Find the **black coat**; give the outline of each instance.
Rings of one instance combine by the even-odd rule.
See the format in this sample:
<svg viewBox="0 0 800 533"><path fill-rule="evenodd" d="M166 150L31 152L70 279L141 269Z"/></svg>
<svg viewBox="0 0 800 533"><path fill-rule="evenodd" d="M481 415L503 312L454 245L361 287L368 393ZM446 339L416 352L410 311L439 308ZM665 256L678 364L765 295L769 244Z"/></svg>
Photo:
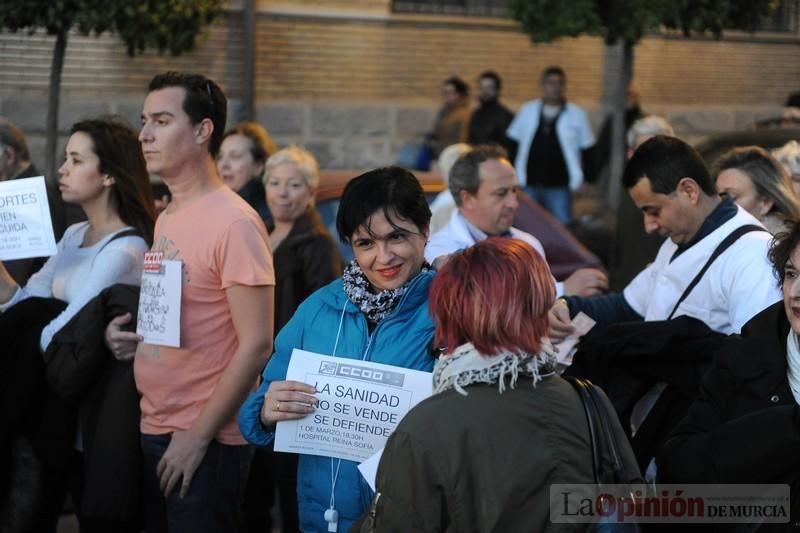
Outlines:
<svg viewBox="0 0 800 533"><path fill-rule="evenodd" d="M312 293L340 276L343 270L343 261L338 248L323 224L320 216L316 210L310 208L296 220L289 234L274 250L274 266L276 278L275 297L275 326L275 336L293 315L299 305Z"/></svg>
<svg viewBox="0 0 800 533"><path fill-rule="evenodd" d="M83 445L83 478L81 515L116 520L134 520L141 516L141 467L139 395L135 385L132 361L117 361L104 344L104 329L112 318L130 312L133 318L128 329L135 330L140 287L118 284L104 290L87 304L55 335L44 356L48 384L39 427L32 436L34 447L42 459L53 468L64 465L74 445L76 422L80 421L81 440Z"/></svg>
<svg viewBox="0 0 800 533"><path fill-rule="evenodd" d="M39 411L41 402L40 391L44 382L44 364L40 353L39 342L42 329L66 307L66 303L53 298L35 298L24 299L0 314L0 338L4 344L0 355L0 448L5 451L12 437L30 429L30 415Z"/></svg>
<svg viewBox="0 0 800 533"><path fill-rule="evenodd" d="M31 486L10 486L12 473L16 469L12 463L12 441L19 435L27 433L37 426L38 418L36 414L40 412L42 397L41 391L45 386L43 361L40 354L39 341L42 329L66 307L66 303L52 298L28 298L16 304L0 315L0 338L2 342L0 353L0 502L6 502L11 496L10 489L26 492Z"/></svg>
<svg viewBox="0 0 800 533"><path fill-rule="evenodd" d="M509 153L509 160L513 162L516 150L516 143L506 135L506 130L514 118L514 114L497 100L493 100L482 104L474 110L471 116L468 135L468 142L473 145L494 143L504 147Z"/></svg>
<svg viewBox="0 0 800 533"><path fill-rule="evenodd" d="M239 196L243 199L257 212L259 216L264 222L269 231L274 227L274 223L266 201L264 184L258 179L252 179L243 187L238 192Z"/></svg>
<svg viewBox="0 0 800 533"><path fill-rule="evenodd" d="M727 338L718 353L713 366L704 377L699 396L691 407L687 416L672 433L657 459L659 480L666 483L788 483L792 485L792 521L797 522L798 475L800 468L800 410L789 388L786 345L789 328L782 301L762 311L746 324L741 334Z"/></svg>

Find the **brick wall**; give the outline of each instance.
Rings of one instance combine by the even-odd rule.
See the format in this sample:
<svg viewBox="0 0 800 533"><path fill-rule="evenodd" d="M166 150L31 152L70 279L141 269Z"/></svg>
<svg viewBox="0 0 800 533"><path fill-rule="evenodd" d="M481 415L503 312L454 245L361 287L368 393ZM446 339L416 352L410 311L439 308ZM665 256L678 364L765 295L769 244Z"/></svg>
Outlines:
<svg viewBox="0 0 800 533"><path fill-rule="evenodd" d="M303 0L297 1L259 0L257 17L256 92L257 119L262 120L280 143L301 142L315 150L324 166L364 166L391 162L400 144L417 138L429 128L437 104L439 84L447 75L458 74L471 82L485 68L493 68L505 79L505 100L513 107L536 95L539 72L549 64L561 64L568 72L570 98L591 110L596 124L603 83L604 46L600 38L584 37L534 45L510 21L464 17L399 15L390 13L390 0ZM647 37L636 49L636 75L644 96L644 107L672 118L679 132L693 136L748 126L754 119L776 113L789 92L800 88L800 70L795 66L800 43L796 37L730 35L722 41L661 36ZM136 124L146 83L154 73L168 69L201 70L218 80L231 98L231 117L238 116L243 44L242 19L235 3L230 12L204 35L195 53L176 58L150 53L131 59L113 36L94 38L71 36L65 64L60 125L65 130L77 118L111 112L124 114ZM19 123L30 136L34 155L41 150L52 39L44 35L0 33L0 113Z"/></svg>

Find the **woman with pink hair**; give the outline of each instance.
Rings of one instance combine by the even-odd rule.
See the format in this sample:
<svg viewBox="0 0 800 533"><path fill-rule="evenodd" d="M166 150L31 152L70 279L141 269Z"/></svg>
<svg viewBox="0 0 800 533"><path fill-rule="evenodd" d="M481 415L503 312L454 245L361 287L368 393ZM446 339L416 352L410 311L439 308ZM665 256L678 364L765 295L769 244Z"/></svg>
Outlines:
<svg viewBox="0 0 800 533"><path fill-rule="evenodd" d="M447 348L433 369L434 394L409 412L387 442L377 474L375 500L363 520L363 531L511 531L585 530L589 524L552 524L550 512L550 484L594 484L593 447L582 401L571 384L557 376L555 351L546 336L548 322L547 315L556 294L547 264L528 243L508 238L490 238L454 255L433 280L428 304L436 325L436 341ZM607 422L621 456L621 475L626 482L640 477L635 460L607 398L601 397L609 416Z"/></svg>

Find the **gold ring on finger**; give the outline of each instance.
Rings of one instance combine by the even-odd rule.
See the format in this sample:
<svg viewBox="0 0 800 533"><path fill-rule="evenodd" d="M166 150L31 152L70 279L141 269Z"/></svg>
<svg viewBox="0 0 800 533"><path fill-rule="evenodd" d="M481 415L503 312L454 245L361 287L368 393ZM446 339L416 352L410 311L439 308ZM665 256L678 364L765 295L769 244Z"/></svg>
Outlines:
<svg viewBox="0 0 800 533"><path fill-rule="evenodd" d="M278 400L276 403L276 411L281 411L281 404Z"/></svg>

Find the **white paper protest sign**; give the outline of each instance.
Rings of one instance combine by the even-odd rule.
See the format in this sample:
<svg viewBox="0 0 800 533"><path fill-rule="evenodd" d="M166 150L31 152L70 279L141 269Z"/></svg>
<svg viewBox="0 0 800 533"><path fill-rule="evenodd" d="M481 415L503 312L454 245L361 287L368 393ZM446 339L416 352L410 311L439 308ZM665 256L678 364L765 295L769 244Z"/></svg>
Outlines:
<svg viewBox="0 0 800 533"><path fill-rule="evenodd" d="M383 448L366 460L358 465L358 470L367 482L373 492L377 492L376 487L377 470L383 453Z"/></svg>
<svg viewBox="0 0 800 533"><path fill-rule="evenodd" d="M274 450L279 451L324 456L361 462L373 455L384 447L387 439L407 412L432 392L432 378L430 373L388 365L352 359L337 358L296 349L292 353L286 379L303 382L315 386L318 405L313 413L299 420L277 422Z"/></svg>
<svg viewBox="0 0 800 533"><path fill-rule="evenodd" d="M9 260L51 256L57 252L44 177L40 176L0 182L0 260L4 261Z"/></svg>
<svg viewBox="0 0 800 533"><path fill-rule="evenodd" d="M149 252L145 254L140 293L136 332L144 338L144 343L175 347L180 347L180 323L182 276L182 262L173 260L163 260L163 254L159 252Z"/></svg>

